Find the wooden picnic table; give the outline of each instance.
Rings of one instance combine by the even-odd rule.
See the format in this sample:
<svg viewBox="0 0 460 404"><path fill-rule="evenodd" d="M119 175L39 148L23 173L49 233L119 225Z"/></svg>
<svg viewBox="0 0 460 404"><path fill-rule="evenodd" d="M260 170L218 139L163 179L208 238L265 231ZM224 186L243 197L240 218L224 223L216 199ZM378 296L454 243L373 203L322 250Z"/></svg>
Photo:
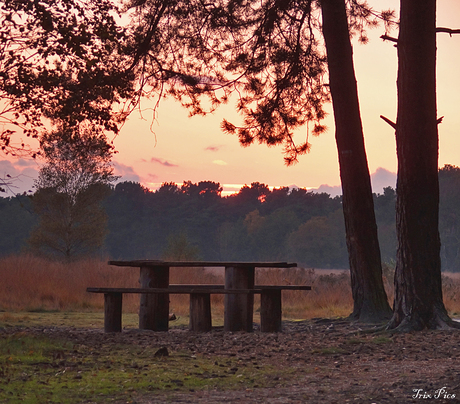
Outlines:
<svg viewBox="0 0 460 404"><path fill-rule="evenodd" d="M109 261L109 265L140 268L139 288L153 288L157 289L170 288L169 275L171 267L187 268L194 267L225 267L225 278L224 289L235 291L235 293L225 293L224 304L224 331L253 331L253 315L254 293L250 293L255 288L255 268L284 268L297 267L297 263L279 262L259 262L185 261L139 260L130 261ZM141 293L140 298L139 321L139 328L158 331L167 331L169 319L169 295L160 293ZM281 290L273 290L268 293L281 293Z"/></svg>

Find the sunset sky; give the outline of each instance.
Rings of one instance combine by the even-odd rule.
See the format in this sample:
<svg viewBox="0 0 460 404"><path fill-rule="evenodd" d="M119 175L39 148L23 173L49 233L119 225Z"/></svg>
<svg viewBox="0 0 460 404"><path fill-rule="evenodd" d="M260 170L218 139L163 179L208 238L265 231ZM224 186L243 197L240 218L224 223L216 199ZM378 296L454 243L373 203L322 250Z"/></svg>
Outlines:
<svg viewBox="0 0 460 404"><path fill-rule="evenodd" d="M161 101L156 120L152 125L152 102L143 101L143 120L138 112L134 112L113 143L118 151L114 159L117 174L122 176L122 180L133 180L153 189L164 182L174 182L211 180L222 183L226 191L237 190L243 185L258 181L276 187L293 185L310 188L317 188L325 184L335 188L320 188L334 194L340 190L340 181L332 111L328 106L330 114L325 123L329 130L319 137L309 138L312 147L310 153L301 157L296 165L289 167L284 166L282 148L256 144L246 148L241 147L236 136L224 134L220 129L220 123L224 117L237 124L240 118L231 102L211 116L188 118L188 112L175 101ZM378 39L385 31L382 26L368 32L371 41L366 45L361 45L354 40L354 57L369 168L375 179L374 191L381 192L381 185L395 185L396 157L394 130L378 117L382 115L396 121L396 95L397 53L393 43ZM437 34L438 47L437 75L438 79L438 116L445 116L439 127L440 147L439 162L440 168L445 164L460 165L460 35ZM24 174L17 184L22 190L31 186L30 178L39 166L34 161L16 160L5 161L0 161L0 176ZM437 27L460 28L460 0L438 0ZM369 0L374 9L399 9L399 0ZM294 134L299 141L305 139L307 131L304 127ZM392 35L397 37L397 32L393 30Z"/></svg>

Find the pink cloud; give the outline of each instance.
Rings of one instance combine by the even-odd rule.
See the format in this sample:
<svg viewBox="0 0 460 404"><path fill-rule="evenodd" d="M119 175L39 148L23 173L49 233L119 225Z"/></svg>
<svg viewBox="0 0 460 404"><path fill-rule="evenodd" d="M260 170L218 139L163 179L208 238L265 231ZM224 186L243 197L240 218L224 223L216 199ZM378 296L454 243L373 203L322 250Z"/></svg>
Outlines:
<svg viewBox="0 0 460 404"><path fill-rule="evenodd" d="M16 194L21 194L25 192L32 192L34 187L34 182L38 175L38 163L34 160L27 160L23 159L13 160L4 160L0 160L0 181L8 185L3 187L6 191L5 193L1 192L0 196L4 197L9 196L13 196Z"/></svg>
<svg viewBox="0 0 460 404"><path fill-rule="evenodd" d="M177 167L179 166L175 164L168 161L157 158L152 157L151 160L152 163L157 163L162 165L166 167Z"/></svg>

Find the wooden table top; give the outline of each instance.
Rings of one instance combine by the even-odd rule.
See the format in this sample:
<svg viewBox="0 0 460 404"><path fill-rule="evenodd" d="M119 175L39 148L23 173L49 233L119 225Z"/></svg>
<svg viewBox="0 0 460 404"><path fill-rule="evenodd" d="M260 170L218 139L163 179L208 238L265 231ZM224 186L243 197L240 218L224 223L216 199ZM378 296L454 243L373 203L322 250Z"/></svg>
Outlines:
<svg viewBox="0 0 460 404"><path fill-rule="evenodd" d="M297 267L297 263L279 262L246 262L224 261L173 261L151 260L131 260L129 261L109 261L108 265L131 267L208 267L239 267L256 268L254 267L263 268L282 268Z"/></svg>

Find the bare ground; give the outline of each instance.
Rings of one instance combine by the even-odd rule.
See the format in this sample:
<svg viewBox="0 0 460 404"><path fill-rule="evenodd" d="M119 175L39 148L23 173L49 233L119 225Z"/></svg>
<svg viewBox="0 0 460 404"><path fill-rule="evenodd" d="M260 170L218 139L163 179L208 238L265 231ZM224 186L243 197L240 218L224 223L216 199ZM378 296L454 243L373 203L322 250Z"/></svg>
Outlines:
<svg viewBox="0 0 460 404"><path fill-rule="evenodd" d="M169 392L141 396L136 402L141 403L318 403L414 403L419 402L460 403L460 331L428 331L400 334L379 334L363 332L363 325L336 320L314 320L298 322L285 322L283 332L278 334L252 333L224 333L222 329L215 329L211 333L197 334L182 328L173 329L166 333L132 330L126 330L119 334L105 334L99 330L72 328L35 329L35 332L45 332L54 337L97 349L116 344L133 344L157 348L166 347L170 353L176 351L226 358L231 356L263 366L275 366L280 369L280 377L271 379L269 388L256 388L242 390Z"/></svg>

